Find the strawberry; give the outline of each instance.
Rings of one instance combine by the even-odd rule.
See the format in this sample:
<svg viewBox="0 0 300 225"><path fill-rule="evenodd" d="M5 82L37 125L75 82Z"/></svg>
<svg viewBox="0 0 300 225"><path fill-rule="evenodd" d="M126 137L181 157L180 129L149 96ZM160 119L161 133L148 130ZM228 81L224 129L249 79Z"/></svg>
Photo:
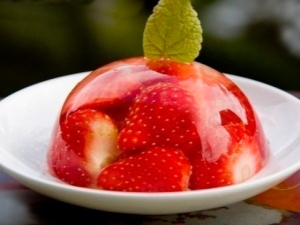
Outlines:
<svg viewBox="0 0 300 225"><path fill-rule="evenodd" d="M206 137L210 143L215 144L206 152L202 152L198 154L199 157L192 158L191 163L193 167L193 173L190 180L190 189L200 189L224 186L230 185L242 182L250 178L262 168L265 161L265 157L262 151L267 146L263 146L259 139L254 138L251 136L248 128L236 114L230 110L220 111L221 126L216 128ZM261 127L257 125L257 133L261 132Z"/></svg>
<svg viewBox="0 0 300 225"><path fill-rule="evenodd" d="M190 165L188 160L181 150L167 147L152 147L132 155L132 156L124 158L108 166L102 170L98 178L98 186L103 189L108 190L135 192L165 192L182 191L187 190L190 173Z"/></svg>
<svg viewBox="0 0 300 225"><path fill-rule="evenodd" d="M124 128L120 133L118 143L120 149L124 152L128 152L148 148L153 146L164 147L170 147L179 148L189 155L196 149L200 149L201 147L200 138L195 125L197 121L197 106L192 97L187 91L175 84L169 83L157 83L157 84L147 87L138 95L130 109L129 115L126 119L126 124Z"/></svg>
<svg viewBox="0 0 300 225"><path fill-rule="evenodd" d="M65 121L61 123L55 143L52 147L51 160L54 173L61 179L68 183L80 186L91 186L95 184L95 179L101 169L116 159L119 153L119 151L116 144L118 135L117 128L109 117L101 112L90 109L85 109L83 110L79 110L68 116Z"/></svg>
<svg viewBox="0 0 300 225"><path fill-rule="evenodd" d="M215 161L210 161L204 158L205 157L199 158L195 157L191 163L193 166L193 173L190 180L190 189L201 189L217 187L225 186L234 184L242 182L250 178L262 168L263 159L256 141L244 140L242 142L230 148L227 154L223 154Z"/></svg>
<svg viewBox="0 0 300 225"><path fill-rule="evenodd" d="M64 182L75 186L88 187L92 185L92 176L86 168L85 170L85 162L73 151L68 147L65 141L61 139L60 130L58 129L48 152L48 161L49 169L51 174Z"/></svg>
<svg viewBox="0 0 300 225"><path fill-rule="evenodd" d="M165 74L172 76L174 76L181 79L187 79L196 78L198 72L195 67L193 63L182 63L176 62L169 60L163 60L159 59L161 60L148 60L147 59L146 64L151 70L156 71L160 73Z"/></svg>

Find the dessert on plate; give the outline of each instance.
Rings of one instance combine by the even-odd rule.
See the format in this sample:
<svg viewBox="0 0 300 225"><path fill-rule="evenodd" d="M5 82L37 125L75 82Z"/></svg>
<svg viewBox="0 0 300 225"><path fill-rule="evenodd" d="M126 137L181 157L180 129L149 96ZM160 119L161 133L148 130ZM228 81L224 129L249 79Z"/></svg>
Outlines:
<svg viewBox="0 0 300 225"><path fill-rule="evenodd" d="M269 154L268 143L259 119L249 100L242 90L225 75L201 63L194 61L201 48L202 32L199 20L189 0L160 0L147 22L143 38L144 56L120 60L101 67L92 72L76 85L65 100L54 129L47 157L51 174L66 183L77 186L116 191L141 192L169 192L204 189L225 186L240 183L252 177L265 166Z"/></svg>

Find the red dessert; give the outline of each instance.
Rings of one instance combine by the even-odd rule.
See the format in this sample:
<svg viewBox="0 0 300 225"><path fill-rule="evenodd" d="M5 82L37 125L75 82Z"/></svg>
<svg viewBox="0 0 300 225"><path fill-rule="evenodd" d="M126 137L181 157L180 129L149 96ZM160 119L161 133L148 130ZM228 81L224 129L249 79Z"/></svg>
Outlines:
<svg viewBox="0 0 300 225"><path fill-rule="evenodd" d="M49 165L54 175L63 181L74 185L124 191L175 191L191 189L199 189L223 186L242 182L255 174L264 166L268 153L268 145L260 123L248 99L238 87L228 78L222 74L202 64L196 62L189 64L176 64L168 65L168 71L160 66L160 62L149 61L141 57L112 63L93 72L80 82L69 95L62 109L49 153ZM165 172L168 179L156 182L161 186L156 187L155 180L161 178ZM181 155L181 159L168 155L173 151ZM155 166L146 166L146 161ZM157 171L161 171L161 177Z"/></svg>
<svg viewBox="0 0 300 225"><path fill-rule="evenodd" d="M161 0L152 17L148 21L144 37L145 56L118 61L104 66L94 71L77 84L65 101L55 128L48 155L49 168L54 176L63 181L72 185L118 191L149 192L163 192L193 190L225 186L242 182L250 178L263 168L268 157L268 144L258 117L246 96L228 77L209 67L193 61L200 48L201 38L201 28L196 15L191 6L189 0ZM159 31L157 24L162 23L163 19L167 20ZM175 9L181 13L170 14ZM186 20L188 25L184 26Z"/></svg>

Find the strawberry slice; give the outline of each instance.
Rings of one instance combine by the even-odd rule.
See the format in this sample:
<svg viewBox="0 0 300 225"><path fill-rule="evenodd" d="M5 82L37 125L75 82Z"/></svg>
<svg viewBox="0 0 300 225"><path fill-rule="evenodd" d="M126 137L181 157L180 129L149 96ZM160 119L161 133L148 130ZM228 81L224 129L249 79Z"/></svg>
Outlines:
<svg viewBox="0 0 300 225"><path fill-rule="evenodd" d="M266 148L259 138L254 138L250 135L249 128L235 113L228 109L220 111L221 126L216 128L212 131L211 131L207 137L208 142L215 145L211 146L211 155L207 154L199 153L198 156L191 159L191 163L193 167L193 172L190 181L190 189L201 189L224 186L230 185L242 182L248 179L258 172L263 166L265 162L265 156L262 150ZM261 127L257 125L257 133L261 133Z"/></svg>
<svg viewBox="0 0 300 225"><path fill-rule="evenodd" d="M261 169L263 160L257 143L249 140L245 140L234 147L231 147L227 154L223 154L215 161L210 161L204 158L199 158L195 157L191 163L193 167L193 173L190 180L190 189L201 189L217 187L225 186L234 184L242 182L250 178Z"/></svg>
<svg viewBox="0 0 300 225"><path fill-rule="evenodd" d="M137 192L165 192L182 191L187 190L190 173L190 165L188 160L181 150L173 148L169 148L153 147L137 153L129 157L124 158L108 166L104 169L101 172L98 179L98 186L106 190Z"/></svg>
<svg viewBox="0 0 300 225"><path fill-rule="evenodd" d="M194 101L193 98L187 91L175 84L169 83L158 83L144 89L137 97L134 103L130 109L129 115L126 119L126 124L124 128L120 133L118 143L120 149L124 152L129 152L157 146L160 147L170 147L179 148L189 155L196 149L201 149L201 145L200 138L195 125L197 118L197 106Z"/></svg>
<svg viewBox="0 0 300 225"><path fill-rule="evenodd" d="M53 172L62 180L68 183L79 186L91 186L95 185L95 180L98 175L100 170L116 159L119 153L117 146L117 137L118 135L117 128L109 117L101 112L90 109L85 109L83 110L79 110L70 115L60 126L55 142L51 149L51 155L50 159Z"/></svg>
<svg viewBox="0 0 300 225"><path fill-rule="evenodd" d="M88 187L92 185L92 176L89 171L85 168L85 162L73 151L67 145L65 141L61 139L60 131L61 130L57 129L56 135L53 139L52 145L51 145L49 150L47 160L48 158L49 171L51 174L64 182L75 186Z"/></svg>

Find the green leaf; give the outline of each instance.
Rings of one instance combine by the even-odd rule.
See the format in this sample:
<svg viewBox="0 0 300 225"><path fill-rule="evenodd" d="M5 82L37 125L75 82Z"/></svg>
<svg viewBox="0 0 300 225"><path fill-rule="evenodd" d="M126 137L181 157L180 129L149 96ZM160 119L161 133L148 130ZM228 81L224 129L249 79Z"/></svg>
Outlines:
<svg viewBox="0 0 300 225"><path fill-rule="evenodd" d="M149 17L145 27L143 40L144 56L149 59L167 59L173 61L184 63L192 62L198 55L201 48L202 36L202 31L199 19L198 19L196 11L192 7L190 0L160 0L154 9L153 14Z"/></svg>

